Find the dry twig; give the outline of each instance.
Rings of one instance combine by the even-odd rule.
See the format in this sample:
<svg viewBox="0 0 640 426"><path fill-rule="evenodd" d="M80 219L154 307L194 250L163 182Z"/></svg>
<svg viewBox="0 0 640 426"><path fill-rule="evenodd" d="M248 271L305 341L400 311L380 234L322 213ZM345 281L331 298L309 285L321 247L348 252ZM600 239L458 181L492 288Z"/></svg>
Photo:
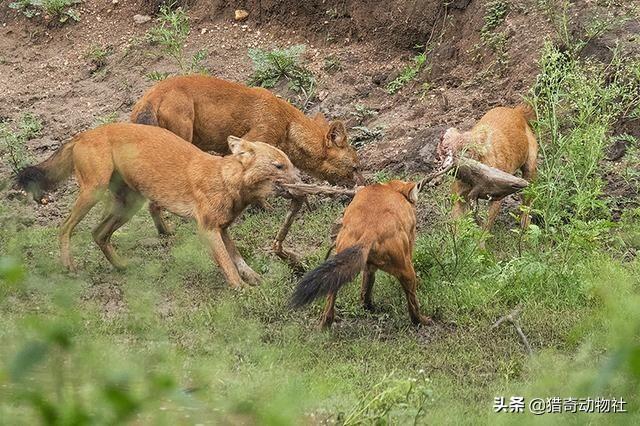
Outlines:
<svg viewBox="0 0 640 426"><path fill-rule="evenodd" d="M533 352L531 347L527 338L523 332L519 324L518 317L522 309L522 305L518 304L510 313L499 318L491 327L492 330L496 328L506 321L512 324L524 345L528 355L532 355Z"/></svg>

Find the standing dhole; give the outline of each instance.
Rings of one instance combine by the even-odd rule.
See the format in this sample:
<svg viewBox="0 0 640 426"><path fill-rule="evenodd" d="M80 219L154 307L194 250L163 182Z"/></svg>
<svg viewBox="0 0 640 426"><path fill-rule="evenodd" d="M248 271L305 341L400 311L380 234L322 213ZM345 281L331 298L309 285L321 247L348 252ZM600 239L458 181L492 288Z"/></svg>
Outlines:
<svg viewBox="0 0 640 426"><path fill-rule="evenodd" d="M499 169L512 175L520 168L523 178L528 181L535 179L537 167L537 158L538 146L534 133L527 122L535 118L535 112L527 105L522 104L514 108L500 107L494 108L487 112L470 131L462 133L455 128L451 128L447 130L438 148L439 155L443 156L447 153L458 153L466 150L466 155L491 167ZM458 218L465 214L469 207L469 201L468 196L472 187L459 180L455 180L452 191L459 196L455 203L452 214L454 218ZM483 228L487 231L491 229L500 210L502 199L497 199L490 202L486 221ZM530 217L527 211L523 211L521 219L521 227L526 228L529 223ZM522 203L527 207L531 201L525 198Z"/></svg>
<svg viewBox="0 0 640 426"><path fill-rule="evenodd" d="M244 284L243 279L253 284L261 278L246 264L226 230L248 204L262 200L272 191L274 182L299 183L297 171L284 153L271 145L229 137L229 145L232 155L221 157L207 154L169 131L158 127L135 124L120 123L105 125L79 134L39 165L28 167L20 172L17 179L19 185L33 194L36 201L40 201L44 190L51 189L74 172L80 191L70 214L61 227L59 237L62 263L69 269L75 269L70 250L70 239L73 229L103 196L107 196L108 210L102 221L93 231L93 238L109 261L117 268L125 267L125 263L115 252L111 242L112 233L130 220L146 198L178 215L195 218L200 234L207 240L211 253L231 287L238 287Z"/></svg>
<svg viewBox="0 0 640 426"><path fill-rule="evenodd" d="M229 135L236 135L251 141L260 141L274 146L286 153L294 165L301 170L333 184L353 185L356 179L360 180L358 159L354 148L348 144L346 126L340 121L328 122L321 113L310 119L289 103L263 88L254 88L208 76L193 75L174 77L161 81L147 91L134 107L131 116L131 122L164 127L203 150L224 153L228 152L226 140ZM149 210L161 235L169 232L156 205L152 203Z"/></svg>
<svg viewBox="0 0 640 426"><path fill-rule="evenodd" d="M362 280L361 299L365 309L373 311L372 293L376 271L380 269L394 276L400 281L406 296L410 318L414 324L428 324L432 320L420 313L416 292L417 280L412 261L415 240L416 226L415 204L418 196L417 184L397 180L393 180L385 184L377 184L365 187L358 192L345 211L342 226L336 240L336 254L314 270L307 273L299 283L291 299L291 306L298 307L309 303L319 296L328 295L325 309L321 322L322 327L330 327L334 320L334 308L337 291L345 284L352 281L361 270L363 274Z"/></svg>

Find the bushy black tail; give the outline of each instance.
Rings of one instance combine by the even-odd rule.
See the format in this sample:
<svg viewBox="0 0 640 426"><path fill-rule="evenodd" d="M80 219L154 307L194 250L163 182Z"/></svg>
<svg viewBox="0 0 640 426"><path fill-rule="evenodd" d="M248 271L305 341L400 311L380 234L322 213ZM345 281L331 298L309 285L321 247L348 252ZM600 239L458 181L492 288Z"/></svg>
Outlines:
<svg viewBox="0 0 640 426"><path fill-rule="evenodd" d="M68 178L73 170L73 147L76 140L72 140L61 147L50 157L38 165L26 167L17 173L16 180L17 186L32 194L33 198L38 202L42 202L44 191L52 189L60 182Z"/></svg>
<svg viewBox="0 0 640 426"><path fill-rule="evenodd" d="M368 251L360 245L356 245L348 248L330 258L314 270L308 272L298 284L290 300L290 306L294 308L304 306L319 297L338 290L343 285L353 280L365 265Z"/></svg>

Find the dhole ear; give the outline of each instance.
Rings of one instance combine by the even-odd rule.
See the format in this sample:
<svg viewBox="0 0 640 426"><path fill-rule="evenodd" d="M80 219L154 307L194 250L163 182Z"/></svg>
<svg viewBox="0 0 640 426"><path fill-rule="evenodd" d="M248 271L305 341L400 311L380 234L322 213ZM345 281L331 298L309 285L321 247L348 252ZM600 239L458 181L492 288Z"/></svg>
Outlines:
<svg viewBox="0 0 640 426"><path fill-rule="evenodd" d="M345 125L342 121L335 121L331 123L331 124L326 136L327 144L329 148L332 144L339 147L345 147L347 142L347 133Z"/></svg>
<svg viewBox="0 0 640 426"><path fill-rule="evenodd" d="M253 144L246 140L233 136L229 136L227 140L229 147L230 151L235 155L246 156L253 155Z"/></svg>
<svg viewBox="0 0 640 426"><path fill-rule="evenodd" d="M404 186L401 191L405 197L409 202L413 204L417 203L418 199L419 189L417 184L412 182L407 182Z"/></svg>
<svg viewBox="0 0 640 426"><path fill-rule="evenodd" d="M326 123L326 119L323 113L319 112L313 116L313 120L319 123Z"/></svg>

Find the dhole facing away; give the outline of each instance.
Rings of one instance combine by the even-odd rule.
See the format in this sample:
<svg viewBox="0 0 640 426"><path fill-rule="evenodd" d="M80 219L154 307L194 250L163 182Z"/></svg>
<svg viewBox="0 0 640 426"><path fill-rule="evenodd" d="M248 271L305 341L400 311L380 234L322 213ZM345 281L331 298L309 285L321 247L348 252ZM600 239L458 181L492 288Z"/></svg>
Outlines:
<svg viewBox="0 0 640 426"><path fill-rule="evenodd" d="M466 150L466 155L491 167L496 168L513 175L520 168L524 180L531 181L536 177L538 144L528 121L536 118L533 111L528 105L520 105L514 108L500 107L494 108L487 112L471 130L466 132L461 132L454 128L448 129L438 147L438 152L442 157L448 152L458 153ZM454 218L458 218L465 214L469 207L469 195L471 187L457 179L453 184L452 191L459 196L455 203L452 214ZM500 210L502 199L497 199L490 202L486 221L483 228L487 231L491 229ZM526 228L531 217L525 210L521 218L521 227ZM526 206L531 202L525 198L522 204Z"/></svg>
<svg viewBox="0 0 640 426"><path fill-rule="evenodd" d="M358 159L354 148L348 144L346 126L340 121L328 122L321 113L310 119L289 103L263 88L254 88L208 76L194 75L169 78L158 83L146 92L134 107L131 116L131 122L164 127L203 150L224 154L229 151L226 142L227 136L236 135L251 141L260 141L274 146L285 152L296 167L318 178L337 184L354 185L356 178L360 180ZM151 203L150 210L160 233L167 233L168 229L155 205Z"/></svg>
<svg viewBox="0 0 640 426"><path fill-rule="evenodd" d="M321 322L321 327L330 327L334 320L334 308L337 291L345 284L351 281L362 271L361 299L365 309L373 311L372 293L376 271L380 269L396 277L400 282L406 295L411 321L415 324L427 324L432 320L420 313L418 300L416 294L417 280L412 261L415 239L416 226L415 205L418 194L418 189L415 183L394 180L384 184L377 184L365 187L358 192L345 211L342 226L336 240L336 255L330 258L314 270L307 273L299 283L291 299L291 306L300 307L323 295L328 295L324 313Z"/></svg>
<svg viewBox="0 0 640 426"><path fill-rule="evenodd" d="M208 243L211 253L231 287L238 287L247 282L254 284L261 278L246 264L226 230L248 204L262 200L272 191L274 182L299 183L298 172L283 152L268 144L229 137L229 145L232 155L221 157L207 154L169 131L158 127L135 124L120 123L106 125L79 134L41 164L24 169L18 176L18 184L33 194L37 202L41 199L43 191L51 188L74 173L81 189L70 214L61 227L59 237L62 263L69 269L75 269L70 250L70 237L74 228L104 195L108 200L106 216L93 231L93 238L109 261L117 268L125 267L125 263L115 252L111 242L111 235L129 220L141 206L146 198L178 215L195 218L199 231Z"/></svg>

